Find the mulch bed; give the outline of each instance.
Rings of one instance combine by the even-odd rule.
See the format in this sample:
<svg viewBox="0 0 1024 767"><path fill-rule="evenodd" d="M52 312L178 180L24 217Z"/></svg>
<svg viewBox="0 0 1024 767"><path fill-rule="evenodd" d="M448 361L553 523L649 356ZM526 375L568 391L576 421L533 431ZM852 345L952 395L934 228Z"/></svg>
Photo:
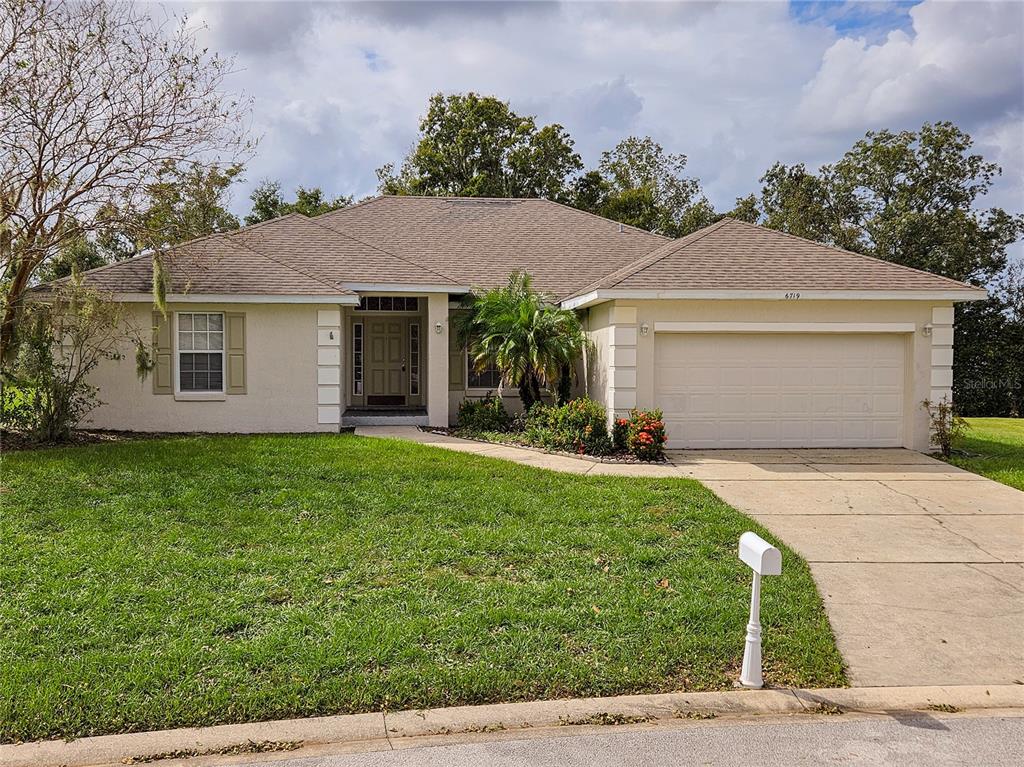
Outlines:
<svg viewBox="0 0 1024 767"><path fill-rule="evenodd" d="M486 444L511 446L549 455L558 455L596 463L629 464L664 464L668 462L666 458L654 461L643 461L628 453L619 453L606 456L595 456L545 448L517 441L514 434L509 434L509 440L502 440L482 439L478 437L468 436L457 429L438 427L420 426L420 431Z"/></svg>

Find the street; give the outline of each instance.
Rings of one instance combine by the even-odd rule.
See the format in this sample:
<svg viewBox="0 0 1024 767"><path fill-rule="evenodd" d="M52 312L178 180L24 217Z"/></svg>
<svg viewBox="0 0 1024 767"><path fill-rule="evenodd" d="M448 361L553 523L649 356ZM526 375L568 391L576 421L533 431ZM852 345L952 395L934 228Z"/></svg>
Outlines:
<svg viewBox="0 0 1024 767"><path fill-rule="evenodd" d="M740 722L711 721L622 728L615 731L568 735L557 730L539 731L520 738L490 738L484 742L426 746L399 745L398 749L355 754L335 754L273 761L276 767L499 767L515 765L571 767L655 767L659 765L856 765L891 765L933 767L948 765L1018 765L1024 761L1024 719L1017 712L994 716L976 716L968 714L934 714L921 712L914 714L857 716L851 715L766 721L751 719Z"/></svg>

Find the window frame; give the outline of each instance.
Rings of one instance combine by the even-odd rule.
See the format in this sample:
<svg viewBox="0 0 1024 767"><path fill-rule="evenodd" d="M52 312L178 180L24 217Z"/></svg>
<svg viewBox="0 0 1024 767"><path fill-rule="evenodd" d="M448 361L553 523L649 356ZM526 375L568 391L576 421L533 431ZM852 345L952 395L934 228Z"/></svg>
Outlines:
<svg viewBox="0 0 1024 767"><path fill-rule="evenodd" d="M408 326L409 342L407 354L408 362L408 388L410 397L416 397L420 396L420 363L421 349L420 326L419 322L410 322Z"/></svg>
<svg viewBox="0 0 1024 767"><path fill-rule="evenodd" d="M366 348L365 337L365 326L362 320L352 322L352 352L351 356L352 370L350 377L353 396L363 397L365 390L365 352Z"/></svg>
<svg viewBox="0 0 1024 767"><path fill-rule="evenodd" d="M465 391L473 393L479 393L496 392L504 388L504 380L499 380L499 386L475 386L470 384L470 377L473 373L473 369L469 359L469 352L467 348L463 354L463 358L465 373ZM500 372L496 367L490 369Z"/></svg>
<svg viewBox="0 0 1024 767"><path fill-rule="evenodd" d="M174 366L173 375L175 396L186 398L193 397L197 398L226 395L227 385L226 353L227 339L226 313L222 311L175 311L174 316L174 330L172 342ZM213 354L219 350L182 350L180 346L180 316L185 315L194 316L198 314L206 316L219 315L221 320L222 347L219 351L221 356L221 388L199 390L193 389L181 390L181 353L190 353Z"/></svg>

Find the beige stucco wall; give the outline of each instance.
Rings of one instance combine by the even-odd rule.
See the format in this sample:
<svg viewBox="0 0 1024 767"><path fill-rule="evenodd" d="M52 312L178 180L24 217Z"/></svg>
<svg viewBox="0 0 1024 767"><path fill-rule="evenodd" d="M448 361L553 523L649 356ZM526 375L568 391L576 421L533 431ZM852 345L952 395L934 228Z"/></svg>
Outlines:
<svg viewBox="0 0 1024 767"><path fill-rule="evenodd" d="M905 334L907 350L903 434L905 446L917 450L929 449L928 417L921 405L922 401L949 395L951 380L952 312L950 302L896 301L827 301L675 300L627 301L621 300L590 307L586 321L595 361L589 372L590 396L605 403L610 410L620 413L632 406L647 408L654 407L654 364L655 324L662 322L848 323L913 323L916 332ZM926 323L935 326L931 336L922 333ZM635 369L625 363L633 360L632 348L635 352ZM648 325L648 333L644 336L639 329Z"/></svg>
<svg viewBox="0 0 1024 767"><path fill-rule="evenodd" d="M318 424L318 310L337 309L330 306L283 304L189 304L170 305L170 311L243 311L246 315L246 360L247 394L227 395L219 401L184 401L168 394L154 395L151 378L141 383L136 375L134 347L126 345L124 360L103 362L90 380L99 388L99 398L106 403L88 415L84 425L95 428L144 431L267 432L337 431L338 423ZM148 337L152 321L152 305L132 304L132 323Z"/></svg>

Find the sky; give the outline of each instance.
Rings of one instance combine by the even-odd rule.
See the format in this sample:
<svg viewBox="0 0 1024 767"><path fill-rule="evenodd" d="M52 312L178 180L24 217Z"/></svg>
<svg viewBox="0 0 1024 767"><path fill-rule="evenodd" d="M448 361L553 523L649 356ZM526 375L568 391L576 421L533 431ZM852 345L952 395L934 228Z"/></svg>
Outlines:
<svg viewBox="0 0 1024 767"><path fill-rule="evenodd" d="M776 161L817 166L835 160L869 129L917 129L925 122L951 120L974 136L977 150L1005 171L982 205L1024 211L1024 2L914 2L621 2L617 3L397 2L325 3L287 2L208 2L169 6L174 13L186 12L207 46L236 60L228 86L253 98L252 127L261 142L231 205L237 213L248 212L250 188L263 179L279 180L287 192L299 184L359 198L376 192L376 167L401 160L416 140L418 124L431 93L476 91L509 101L517 113L535 115L539 124L558 122L568 130L588 167L626 135L649 135L670 151L687 155L689 174L699 178L710 201L720 210L729 210L737 197L759 190L758 178Z"/></svg>

